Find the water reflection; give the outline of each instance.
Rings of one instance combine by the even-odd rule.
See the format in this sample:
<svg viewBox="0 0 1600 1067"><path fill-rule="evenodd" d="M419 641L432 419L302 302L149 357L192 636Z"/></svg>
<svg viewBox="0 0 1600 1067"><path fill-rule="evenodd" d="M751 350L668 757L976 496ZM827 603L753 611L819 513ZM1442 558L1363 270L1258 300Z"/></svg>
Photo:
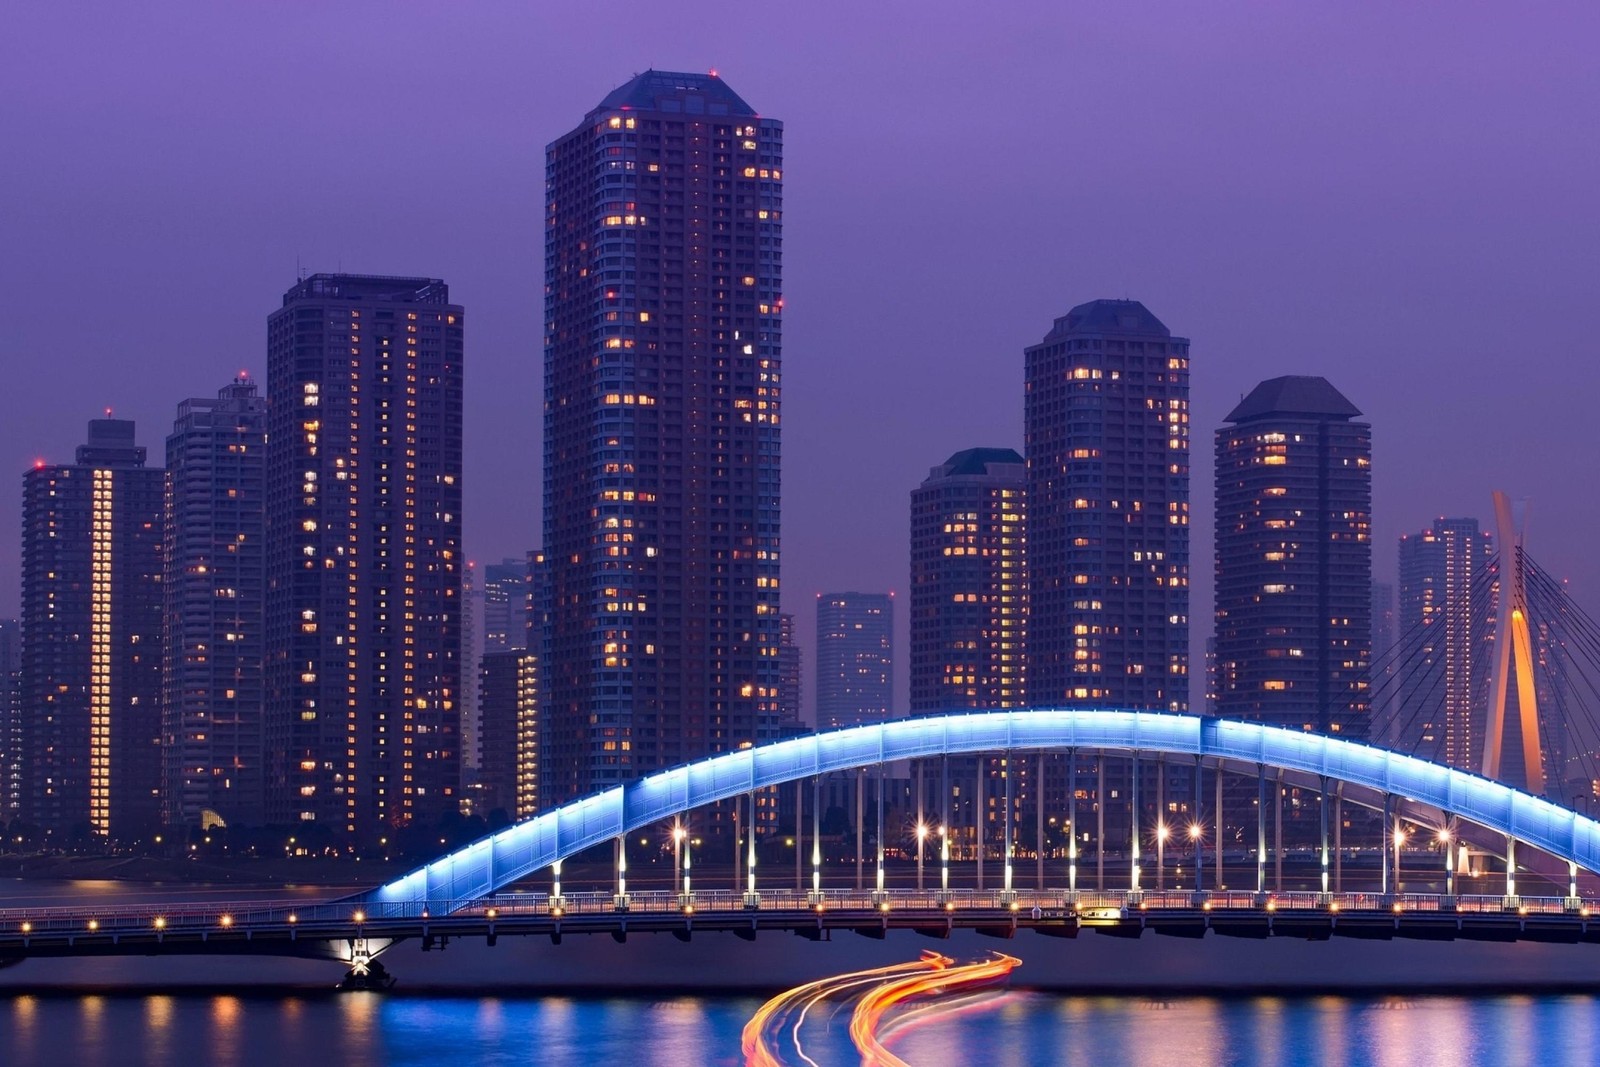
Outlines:
<svg viewBox="0 0 1600 1067"><path fill-rule="evenodd" d="M295 992L291 994L17 995L4 1002L0 1059L7 1067L95 1067L133 1063L275 1067L487 1064L491 1067L583 1067L606 1062L638 1067L739 1063L740 1028L759 1005L759 997L584 998L469 997ZM1187 1064L1406 1067L1415 1064L1525 1064L1531 1067L1577 1067L1594 1063L1600 1034L1600 998L1591 995L1250 998L1068 997L1013 990L944 1015L921 1017L892 1034L892 1050L912 1064L1061 1065L1088 1067L1174 1067Z"/></svg>

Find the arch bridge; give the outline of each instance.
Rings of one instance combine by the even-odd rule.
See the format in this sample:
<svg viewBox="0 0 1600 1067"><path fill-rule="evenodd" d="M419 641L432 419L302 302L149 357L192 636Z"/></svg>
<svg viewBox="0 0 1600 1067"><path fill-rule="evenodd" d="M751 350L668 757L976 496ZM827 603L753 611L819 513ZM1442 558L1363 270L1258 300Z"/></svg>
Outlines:
<svg viewBox="0 0 1600 1067"><path fill-rule="evenodd" d="M899 761L962 755L1075 752L1192 760L1197 767L1256 774L1262 782L1259 802L1258 891L1264 891L1266 777L1385 811L1385 831L1397 814L1436 825L1448 850L1451 829L1461 821L1505 837L1507 862L1506 898L1515 898L1515 847L1519 841L1567 863L1571 880L1569 898L1577 899L1577 870L1600 871L1600 821L1478 775L1363 743L1251 722L1128 709L1032 709L946 714L899 720L792 738L683 765L571 802L501 830L355 898L370 909L396 916L423 912L443 901L469 906L548 867L554 871L556 899L562 860L705 806L796 781ZM1322 804L1322 892L1328 891L1327 804ZM1138 891L1139 828L1134 820L1132 889ZM1011 890L1011 827L1007 820L1005 890ZM619 874L619 904L625 896L625 852ZM1076 892L1076 833L1070 888ZM882 837L880 833L878 889L882 890ZM1390 889L1385 846L1384 891ZM749 891L756 891L752 864Z"/></svg>

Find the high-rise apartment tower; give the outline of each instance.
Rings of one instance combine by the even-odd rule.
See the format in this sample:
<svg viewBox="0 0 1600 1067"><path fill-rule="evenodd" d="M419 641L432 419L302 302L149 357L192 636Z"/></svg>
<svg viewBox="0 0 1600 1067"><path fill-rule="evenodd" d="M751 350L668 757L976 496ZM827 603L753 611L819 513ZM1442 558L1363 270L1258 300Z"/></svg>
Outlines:
<svg viewBox="0 0 1600 1067"><path fill-rule="evenodd" d="M1122 706L1181 711L1189 705L1189 341L1175 336L1137 300L1098 300L1078 306L1057 320L1043 341L1026 349L1026 403L1029 606L1027 698L1034 706Z"/></svg>
<svg viewBox="0 0 1600 1067"><path fill-rule="evenodd" d="M274 823L325 825L346 845L367 844L414 820L430 825L458 807L460 702L464 680L460 660L463 575L461 558L463 314L440 279L317 274L294 284L268 322L269 437L267 466L266 749L269 762L268 815Z"/></svg>
<svg viewBox="0 0 1600 1067"><path fill-rule="evenodd" d="M1220 715L1363 739L1370 728L1369 666L1372 646L1371 505L1371 426L1355 420L1361 412L1323 378L1291 376L1261 382L1227 415L1227 425L1216 432L1215 591Z"/></svg>
<svg viewBox="0 0 1600 1067"><path fill-rule="evenodd" d="M771 739L778 719L782 124L759 114L715 75L647 71L609 94L574 129L547 146L543 550L547 561L550 610L547 663L541 663L543 803L548 806L685 760Z"/></svg>
<svg viewBox="0 0 1600 1067"><path fill-rule="evenodd" d="M818 729L881 722L896 715L893 699L893 594L846 592L819 595L816 610L816 708Z"/></svg>
<svg viewBox="0 0 1600 1067"><path fill-rule="evenodd" d="M1469 770L1480 769L1484 726L1474 715L1475 695L1479 707L1486 706L1494 615L1493 538L1472 518L1439 518L1422 532L1400 537L1398 625L1406 640L1392 667L1399 674L1395 715L1398 748Z"/></svg>
<svg viewBox="0 0 1600 1067"><path fill-rule="evenodd" d="M24 476L21 707L22 750L20 816L56 834L82 832L128 841L151 833L160 826L160 711L162 656L162 558L164 471L145 466L146 450L136 445L134 422L109 418L90 421L87 444L78 448L74 465L38 465Z"/></svg>
<svg viewBox="0 0 1600 1067"><path fill-rule="evenodd" d="M200 826L210 813L228 823L258 826L265 820L262 746L265 565L265 497L266 402L253 381L242 375L212 398L187 399L180 404L172 433L167 437L167 495L165 515L163 685L161 708L164 819L171 826Z"/></svg>
<svg viewBox="0 0 1600 1067"><path fill-rule="evenodd" d="M933 470L911 496L910 637L910 708L913 713L966 708L1019 707L1026 701L1024 658L1027 635L1025 461L1015 450L1004 448L974 448L959 452Z"/></svg>

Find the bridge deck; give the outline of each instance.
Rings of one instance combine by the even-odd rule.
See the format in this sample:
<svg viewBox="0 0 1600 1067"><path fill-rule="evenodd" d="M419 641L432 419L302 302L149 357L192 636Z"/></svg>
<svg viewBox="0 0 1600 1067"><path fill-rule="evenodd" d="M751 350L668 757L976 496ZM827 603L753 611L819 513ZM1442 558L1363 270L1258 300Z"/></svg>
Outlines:
<svg viewBox="0 0 1600 1067"><path fill-rule="evenodd" d="M757 902L726 892L696 893L688 905L669 893L633 894L622 903L606 894L572 894L554 901L544 893L506 894L482 901L433 901L431 906L378 906L343 903L206 905L155 912L150 906L0 910L0 961L37 957L163 954L273 954L331 956L330 945L420 939L426 947L454 939L544 935L559 944L565 935L670 933L686 941L697 933L730 932L749 939L762 932L785 932L824 941L840 930L877 938L902 928L940 939L961 928L1006 939L1026 929L1054 937L1076 937L1083 931L1132 938L1148 932L1183 937L1219 936L1514 941L1600 943L1600 902L1560 898L1298 893L1082 892L886 890L882 894L828 890L818 903L806 893L764 891Z"/></svg>

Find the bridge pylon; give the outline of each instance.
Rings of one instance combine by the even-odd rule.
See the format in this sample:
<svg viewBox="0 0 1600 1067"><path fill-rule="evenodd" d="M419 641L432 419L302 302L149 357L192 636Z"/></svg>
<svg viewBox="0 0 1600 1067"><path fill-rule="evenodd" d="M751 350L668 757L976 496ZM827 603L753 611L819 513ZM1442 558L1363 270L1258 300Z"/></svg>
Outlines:
<svg viewBox="0 0 1600 1067"><path fill-rule="evenodd" d="M1500 560L1500 585L1482 773L1493 780L1501 778L1502 750L1511 669L1514 662L1526 792L1541 796L1545 791L1543 759L1540 743L1537 686L1535 681L1526 584L1526 559L1525 546L1528 518L1528 501L1512 501L1505 492L1493 492Z"/></svg>

